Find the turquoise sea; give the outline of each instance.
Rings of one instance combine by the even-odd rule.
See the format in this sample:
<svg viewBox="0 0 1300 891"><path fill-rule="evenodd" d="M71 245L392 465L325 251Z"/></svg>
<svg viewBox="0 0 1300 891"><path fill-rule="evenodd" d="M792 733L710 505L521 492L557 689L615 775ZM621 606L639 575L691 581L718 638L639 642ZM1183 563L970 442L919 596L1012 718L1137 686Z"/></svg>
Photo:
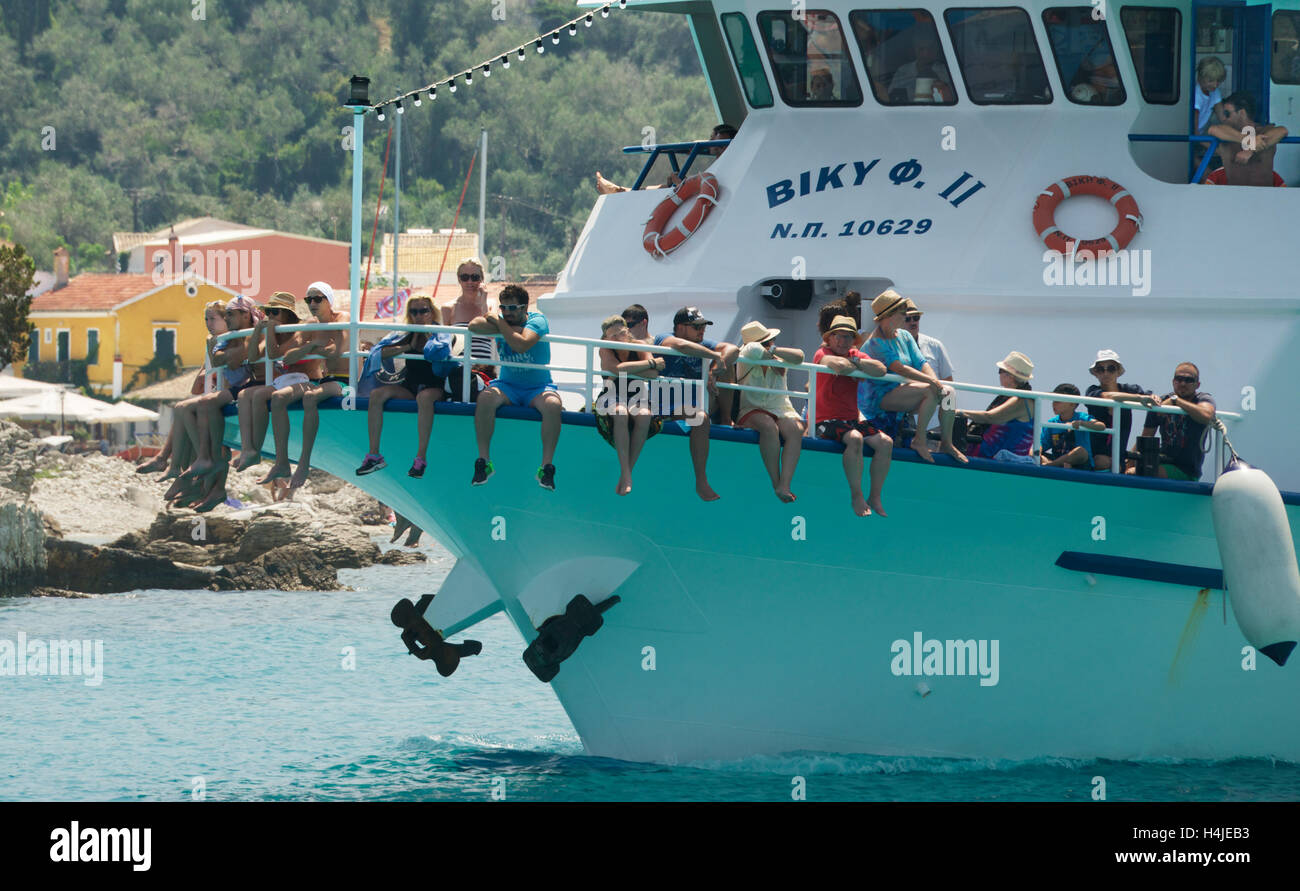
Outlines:
<svg viewBox="0 0 1300 891"><path fill-rule="evenodd" d="M1111 801L1271 801L1300 799L1300 765L1262 761L1140 763L1052 759L1014 763L793 753L724 763L648 765L588 757L549 686L537 682L519 658L525 644L504 617L495 616L472 632L485 648L448 680L406 653L388 613L396 599L435 590L452 566L451 555L433 546L428 564L340 572L354 591L325 593L152 591L78 599L0 599L0 641L26 638L103 641L102 683L89 686L81 676L0 676L0 800L322 800L407 800L628 801L790 801L794 778L803 776L809 801L1088 801L1099 775Z"/></svg>

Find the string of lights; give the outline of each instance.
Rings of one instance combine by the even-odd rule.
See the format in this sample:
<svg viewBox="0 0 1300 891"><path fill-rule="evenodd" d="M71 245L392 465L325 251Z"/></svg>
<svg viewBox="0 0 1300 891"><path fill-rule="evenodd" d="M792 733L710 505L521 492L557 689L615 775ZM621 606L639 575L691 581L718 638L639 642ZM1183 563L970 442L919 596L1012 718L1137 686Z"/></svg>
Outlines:
<svg viewBox="0 0 1300 891"><path fill-rule="evenodd" d="M493 64L502 69L510 69L512 55L520 62L526 60L528 47L533 47L538 55L546 52L544 43L548 38L552 45L559 45L561 38L561 33L567 31L569 37L576 37L579 24L591 28L598 12L601 18L607 18L614 6L625 10L628 0L612 0L599 9L584 14L560 26L547 34L540 35L511 50L474 65L458 73L370 106L379 121L385 120L390 106L398 114L404 114L406 101L419 108L426 98L431 102L437 99L439 88L445 87L447 92L456 93L459 81L466 86L472 85L476 72L483 78L491 77Z"/></svg>

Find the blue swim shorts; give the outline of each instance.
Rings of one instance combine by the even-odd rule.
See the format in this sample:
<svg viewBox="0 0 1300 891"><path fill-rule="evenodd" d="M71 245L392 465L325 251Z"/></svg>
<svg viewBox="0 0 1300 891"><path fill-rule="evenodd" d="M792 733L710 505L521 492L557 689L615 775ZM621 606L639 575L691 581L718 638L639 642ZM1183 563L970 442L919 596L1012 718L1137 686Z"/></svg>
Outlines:
<svg viewBox="0 0 1300 891"><path fill-rule="evenodd" d="M498 379L490 382L489 387L497 389L506 396L510 404L525 407L531 407L532 402L537 396L546 391L557 391L557 387L552 383L548 383L534 387L523 387Z"/></svg>

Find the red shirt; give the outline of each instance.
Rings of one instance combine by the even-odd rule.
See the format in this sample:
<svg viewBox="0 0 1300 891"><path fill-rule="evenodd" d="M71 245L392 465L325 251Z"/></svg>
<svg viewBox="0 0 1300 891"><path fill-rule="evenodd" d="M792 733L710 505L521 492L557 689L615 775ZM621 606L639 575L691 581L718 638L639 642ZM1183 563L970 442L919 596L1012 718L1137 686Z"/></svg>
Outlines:
<svg viewBox="0 0 1300 891"><path fill-rule="evenodd" d="M817 390L816 423L834 419L856 422L860 417L857 398L860 379L826 372L817 374ZM833 355L823 347L817 350L813 358L813 364L819 364L824 356ZM855 358L866 359L871 357L852 347L847 358Z"/></svg>

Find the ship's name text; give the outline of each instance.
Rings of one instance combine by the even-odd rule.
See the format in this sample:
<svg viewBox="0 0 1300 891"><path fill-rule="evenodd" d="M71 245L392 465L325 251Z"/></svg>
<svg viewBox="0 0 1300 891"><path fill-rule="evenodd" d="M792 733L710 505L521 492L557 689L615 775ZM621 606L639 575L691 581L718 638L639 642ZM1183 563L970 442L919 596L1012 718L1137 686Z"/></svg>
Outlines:
<svg viewBox="0 0 1300 891"><path fill-rule="evenodd" d="M797 198L826 191L863 186L873 178L891 183L894 187L907 186L916 190L925 189L926 181L920 178L924 166L914 157L887 167L877 167L882 159L878 158L870 161L854 160L804 171L766 186L766 196L769 209ZM936 194L955 208L987 186L969 172L964 171Z"/></svg>

